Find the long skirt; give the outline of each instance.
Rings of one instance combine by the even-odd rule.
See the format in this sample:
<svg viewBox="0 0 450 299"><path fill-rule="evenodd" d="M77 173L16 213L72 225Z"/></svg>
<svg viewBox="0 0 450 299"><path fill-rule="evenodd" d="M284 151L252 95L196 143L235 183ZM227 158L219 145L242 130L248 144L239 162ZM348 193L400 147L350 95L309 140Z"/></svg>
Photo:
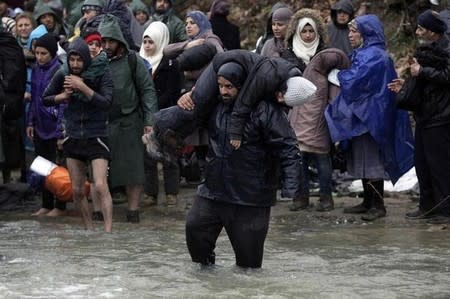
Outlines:
<svg viewBox="0 0 450 299"><path fill-rule="evenodd" d="M356 178L373 179L388 179L389 177L385 170L382 154L379 146L368 132L362 135L355 137L351 140L351 148L347 160L347 170L350 175Z"/></svg>

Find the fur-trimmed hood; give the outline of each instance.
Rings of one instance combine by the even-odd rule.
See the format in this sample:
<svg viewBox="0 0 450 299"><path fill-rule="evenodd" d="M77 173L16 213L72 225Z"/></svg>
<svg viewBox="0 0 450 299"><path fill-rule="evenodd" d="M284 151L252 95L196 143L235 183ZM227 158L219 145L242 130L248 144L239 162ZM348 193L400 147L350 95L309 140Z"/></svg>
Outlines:
<svg viewBox="0 0 450 299"><path fill-rule="evenodd" d="M292 17L287 30L285 41L287 48L291 48L293 38L296 32L297 27L300 20L301 19L306 17L310 18L316 22L317 28L318 33L320 37L320 44L323 45L327 40L327 32L325 23L323 19L320 15L320 12L312 9L304 8L296 12Z"/></svg>

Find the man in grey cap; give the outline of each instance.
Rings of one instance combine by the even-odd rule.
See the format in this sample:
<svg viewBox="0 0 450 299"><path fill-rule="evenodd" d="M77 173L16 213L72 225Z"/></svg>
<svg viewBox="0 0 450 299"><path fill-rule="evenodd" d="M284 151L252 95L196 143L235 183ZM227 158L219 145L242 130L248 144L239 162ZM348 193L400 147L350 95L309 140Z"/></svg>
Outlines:
<svg viewBox="0 0 450 299"><path fill-rule="evenodd" d="M217 82L220 94L218 104L213 110L208 120L209 149L205 174L205 181L198 187L197 196L187 216L186 223L186 241L192 261L205 265L215 264L215 243L222 229L225 228L235 253L237 267L258 268L262 266L264 243L269 225L271 206L276 202L277 179L273 174L277 164L273 157L278 157L283 179L282 196L293 198L298 194L301 159L295 135L281 106L268 96L267 100L260 101L250 113L249 119L245 124L243 136L246 140L238 150L233 149L227 131L237 96L246 79L247 74L242 66L234 61L221 65L217 73Z"/></svg>

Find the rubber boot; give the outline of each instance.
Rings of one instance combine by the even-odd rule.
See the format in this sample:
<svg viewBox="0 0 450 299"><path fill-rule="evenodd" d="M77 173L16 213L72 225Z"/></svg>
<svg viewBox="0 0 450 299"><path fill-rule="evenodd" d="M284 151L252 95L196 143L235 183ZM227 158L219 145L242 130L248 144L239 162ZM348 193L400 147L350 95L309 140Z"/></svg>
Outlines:
<svg viewBox="0 0 450 299"><path fill-rule="evenodd" d="M347 208L344 208L343 212L346 213L357 214L361 214L365 213L369 210L371 202L371 194L372 190L368 188L368 179L362 179L362 183L364 192L363 198L363 202L355 206Z"/></svg>
<svg viewBox="0 0 450 299"><path fill-rule="evenodd" d="M322 212L326 211L330 211L334 209L334 202L332 198L331 194L321 194L316 208L316 211Z"/></svg>
<svg viewBox="0 0 450 299"><path fill-rule="evenodd" d="M309 197L307 196L300 196L293 199L293 203L289 208L290 211L295 211L302 210L306 209L309 205Z"/></svg>
<svg viewBox="0 0 450 299"><path fill-rule="evenodd" d="M384 180L374 180L368 182L368 186L371 190L371 204L370 208L366 214L361 217L362 220L367 221L373 221L379 218L386 216L386 209L384 205Z"/></svg>

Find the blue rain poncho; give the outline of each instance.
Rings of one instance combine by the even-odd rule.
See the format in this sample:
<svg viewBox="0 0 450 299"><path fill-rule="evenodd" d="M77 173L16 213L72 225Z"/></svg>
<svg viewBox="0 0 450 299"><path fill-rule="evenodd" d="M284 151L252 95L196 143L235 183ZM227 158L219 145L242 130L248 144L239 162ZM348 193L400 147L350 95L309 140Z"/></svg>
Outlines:
<svg viewBox="0 0 450 299"><path fill-rule="evenodd" d="M355 21L363 39L362 46L352 51L351 58L352 64L350 68L339 72L338 77L341 89L340 93L337 97L326 109L325 115L333 142L350 140L354 137L369 133L376 142L382 152L385 168L389 175L392 182L394 183L413 166L413 159L414 149L412 132L408 114L404 111L398 110L395 105L395 94L387 89L387 84L397 77L392 59L389 56L385 49L385 39L382 24L375 15L358 16Z"/></svg>

